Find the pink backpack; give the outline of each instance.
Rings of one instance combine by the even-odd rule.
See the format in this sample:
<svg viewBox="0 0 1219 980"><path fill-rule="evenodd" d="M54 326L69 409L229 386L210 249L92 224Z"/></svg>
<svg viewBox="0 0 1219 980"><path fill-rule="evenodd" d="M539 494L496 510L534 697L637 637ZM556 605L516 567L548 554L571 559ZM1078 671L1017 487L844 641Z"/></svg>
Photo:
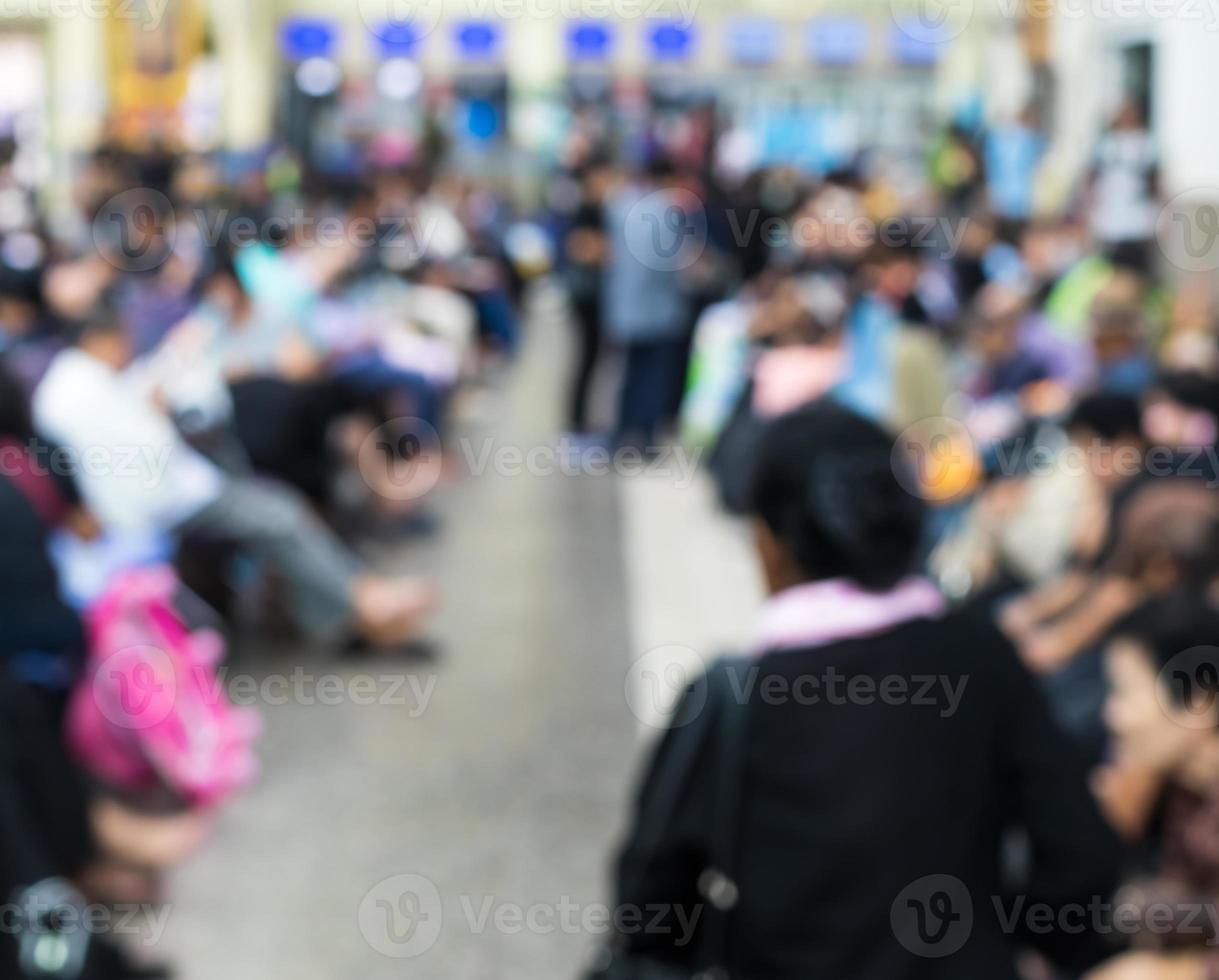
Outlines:
<svg viewBox="0 0 1219 980"><path fill-rule="evenodd" d="M71 697L67 715L67 741L76 758L95 778L117 789L138 794L168 789L191 807L217 804L251 781L258 770L251 746L261 727L255 711L233 707L215 670L224 652L222 637L212 630L191 630L172 604L179 582L171 568L159 566L123 572L88 610L86 620L90 651L85 673Z"/></svg>

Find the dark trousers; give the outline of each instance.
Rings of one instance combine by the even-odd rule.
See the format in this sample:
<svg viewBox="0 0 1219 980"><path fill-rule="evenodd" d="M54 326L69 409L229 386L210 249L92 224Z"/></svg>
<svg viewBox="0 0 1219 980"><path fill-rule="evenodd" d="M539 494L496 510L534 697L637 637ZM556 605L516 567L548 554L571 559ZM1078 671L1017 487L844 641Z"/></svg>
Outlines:
<svg viewBox="0 0 1219 980"><path fill-rule="evenodd" d="M635 445L645 448L655 446L658 427L673 415L670 408L670 395L672 380L681 356L681 340L639 342L628 345L625 372L620 396L619 419L616 436L618 444Z"/></svg>
<svg viewBox="0 0 1219 980"><path fill-rule="evenodd" d="M342 387L331 380L296 383L272 377L254 377L235 382L230 387L234 408L234 429L256 471L291 484L318 505L328 503L331 486L339 464L328 444L327 435L332 423L351 408Z"/></svg>
<svg viewBox="0 0 1219 980"><path fill-rule="evenodd" d="M573 433L584 433L589 431L589 404L592 387L601 347L600 298L595 296L579 299L573 303L574 325L576 333L575 360L568 406L568 424Z"/></svg>

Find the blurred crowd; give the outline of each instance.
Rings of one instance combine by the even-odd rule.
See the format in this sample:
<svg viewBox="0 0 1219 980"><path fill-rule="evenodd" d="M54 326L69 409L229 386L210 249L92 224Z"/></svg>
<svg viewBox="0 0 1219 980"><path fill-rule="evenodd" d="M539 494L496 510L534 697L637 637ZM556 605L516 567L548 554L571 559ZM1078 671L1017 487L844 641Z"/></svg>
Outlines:
<svg viewBox="0 0 1219 980"><path fill-rule="evenodd" d="M429 657L425 632L440 595L430 580L378 572L360 553L363 541L409 541L439 532L430 495L448 476L443 444L450 421L514 352L522 278L505 253L508 208L489 187L445 174L432 159L343 181L312 171L295 153L281 149L244 161L178 154L157 142L138 151L103 144L84 162L67 211L46 209L6 173L0 176L0 537L3 553L0 593L0 890L6 903L2 975L123 978L164 975L163 964L138 962L109 934L65 925L64 910L162 902L166 872L204 844L219 806L255 775L256 716L230 706L218 674L227 636L294 637L343 657Z"/></svg>
<svg viewBox="0 0 1219 980"><path fill-rule="evenodd" d="M954 717L951 746L1001 744L975 786L1028 798L1033 860L1061 859L1061 880L1141 908L1212 908L1219 895L1219 611L1219 396L1211 282L1170 267L1155 241L1161 201L1155 142L1135 105L1124 106L1098 141L1091 166L1064 208L1046 208L1038 184L1047 144L1033 111L995 125L949 125L916 157L866 153L825 174L755 162L746 139L704 105L662 120L628 148L597 112L578 113L540 212L569 301L573 354L564 416L573 452L628 448L648 456L679 439L702 448L726 509L756 518L761 559L775 595L831 579L852 583L832 601L807 594L805 615L858 606L879 626L947 607L1000 625L992 637L956 626L913 646L996 650L992 711L972 707ZM514 203L488 184L452 174L439 155L342 179L320 175L286 149L239 161L103 145L81 166L70 207L51 214L0 171L0 886L19 925L0 930L1 958L26 976L164 976L101 936L54 926L65 907L161 900L164 874L205 842L217 807L253 777L257 720L230 707L213 683L226 636L288 630L341 656L420 656L438 592L426 579L383 575L359 555L362 539L437 533L428 500L450 470L444 447L453 419L516 349L525 280L546 265L547 249L519 229ZM1024 976L1197 977L1219 976L1212 917L1200 929L1148 928L1088 958L1050 947L1022 962ZM787 933L769 944L832 975L919 976L900 958L851 973L847 959L803 959ZM800 744L807 715L775 723L774 752ZM876 784L909 789L912 825L932 795L894 775ZM759 851L751 894L782 892ZM1107 875L1107 834L1126 841L1119 874ZM621 894L670 882L648 865ZM909 744L948 746L932 729L911 724ZM755 976L788 976L760 957ZM865 728L845 728L867 758ZM894 847L893 868L917 846Z"/></svg>

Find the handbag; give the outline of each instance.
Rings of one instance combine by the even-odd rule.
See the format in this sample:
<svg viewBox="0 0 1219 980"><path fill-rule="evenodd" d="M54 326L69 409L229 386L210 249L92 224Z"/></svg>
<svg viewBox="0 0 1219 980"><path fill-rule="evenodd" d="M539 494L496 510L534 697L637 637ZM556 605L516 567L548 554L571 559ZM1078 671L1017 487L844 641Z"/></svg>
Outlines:
<svg viewBox="0 0 1219 980"><path fill-rule="evenodd" d="M706 905L699 924L697 961L705 966L696 970L651 959L609 944L600 951L599 959L583 980L727 980L731 953L731 918L740 896L736 879L739 827L743 790L748 703L738 694L747 688L731 682L738 670L743 670L749 661L741 656L719 659L706 673L707 697L701 716L714 726L717 770L710 832L709 861L697 880L698 890ZM677 795L691 775L693 760L679 757L655 782L667 794L659 805L660 819L671 817L678 803ZM664 828L653 825L654 832Z"/></svg>

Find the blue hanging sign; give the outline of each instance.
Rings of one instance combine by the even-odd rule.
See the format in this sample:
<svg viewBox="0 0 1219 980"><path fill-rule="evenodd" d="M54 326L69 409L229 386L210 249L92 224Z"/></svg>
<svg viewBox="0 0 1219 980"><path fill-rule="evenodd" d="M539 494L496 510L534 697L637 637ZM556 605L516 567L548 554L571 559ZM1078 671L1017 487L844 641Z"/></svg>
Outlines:
<svg viewBox="0 0 1219 980"><path fill-rule="evenodd" d="M654 61L667 62L676 62L688 60L692 53L694 42L694 34L691 28L676 22L666 22L654 26L648 35L649 50Z"/></svg>
<svg viewBox="0 0 1219 980"><path fill-rule="evenodd" d="M467 61L486 61L495 59L499 54L502 42L502 31L498 25L490 21L472 20L457 24L454 31L454 39L460 56Z"/></svg>
<svg viewBox="0 0 1219 980"><path fill-rule="evenodd" d="M279 37L281 51L287 60L302 61L317 57L330 57L337 43L338 31L336 24L329 20L314 18L293 18L284 21L281 25Z"/></svg>
<svg viewBox="0 0 1219 980"><path fill-rule="evenodd" d="M390 21L379 26L373 33L378 54L384 59L412 57L423 39L420 30L409 21Z"/></svg>
<svg viewBox="0 0 1219 980"><path fill-rule="evenodd" d="M586 21L570 25L567 34L568 55L571 61L594 62L603 62L608 60L612 52L614 37L611 25L602 22Z"/></svg>

